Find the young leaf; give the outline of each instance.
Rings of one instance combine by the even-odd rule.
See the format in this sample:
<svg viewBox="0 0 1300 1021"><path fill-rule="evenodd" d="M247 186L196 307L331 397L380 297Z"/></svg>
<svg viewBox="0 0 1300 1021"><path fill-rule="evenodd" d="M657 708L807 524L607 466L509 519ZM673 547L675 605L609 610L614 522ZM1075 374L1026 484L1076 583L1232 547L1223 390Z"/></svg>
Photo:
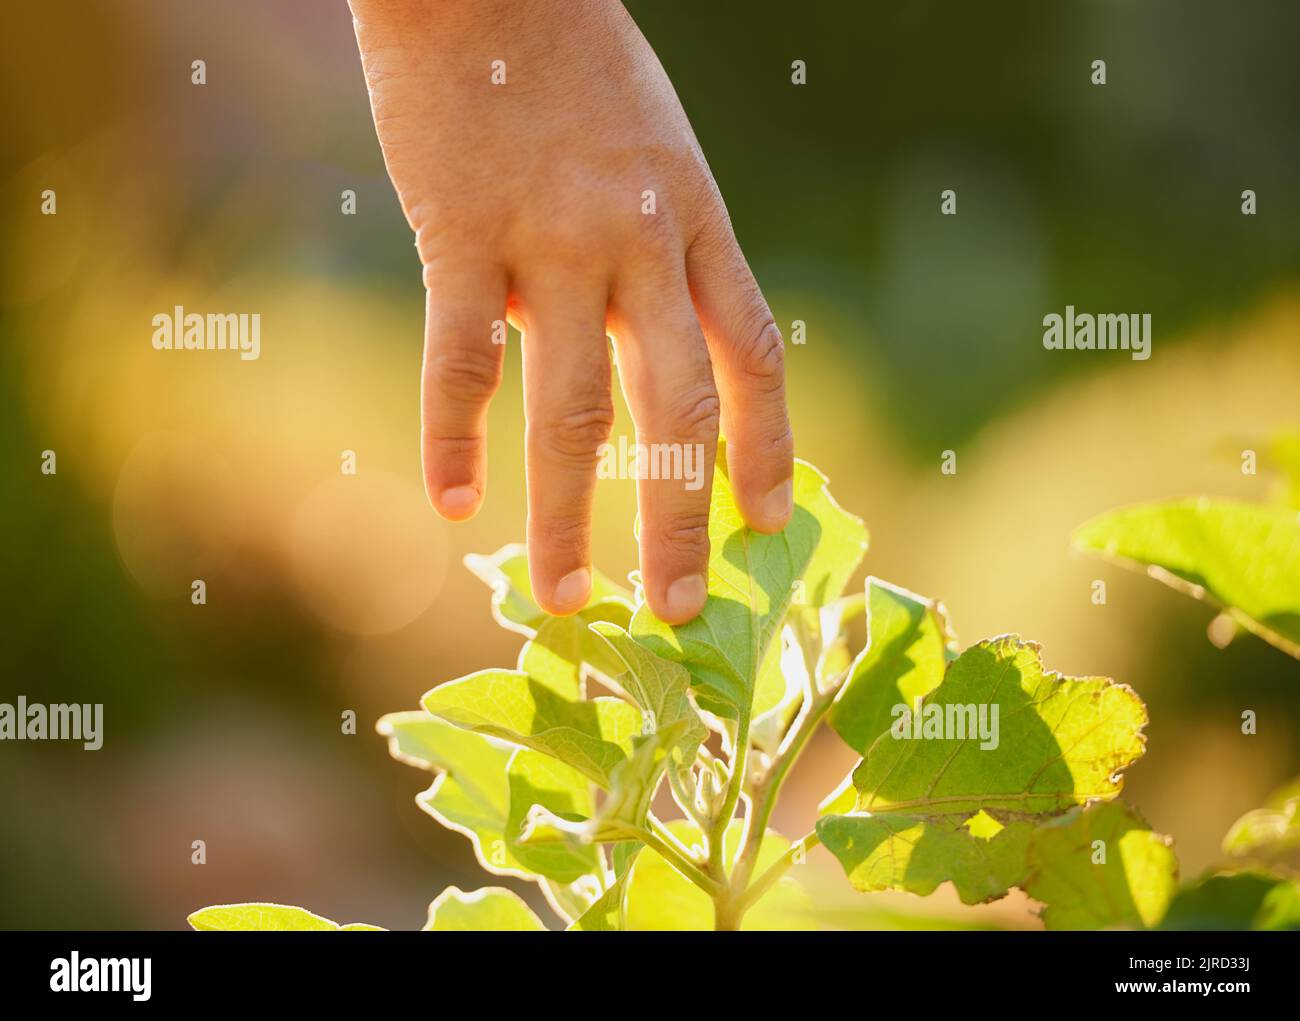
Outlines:
<svg viewBox="0 0 1300 1021"><path fill-rule="evenodd" d="M856 793L855 813L827 815L817 822L817 832L860 890L902 889L926 895L941 881L952 880L963 900L971 904L1000 896L1023 878L1024 849L1033 822L1093 800L1114 798L1122 786L1120 774L1142 754L1145 708L1131 689L1103 678L1067 678L1043 669L1037 646L1009 636L972 645L948 666L942 683L922 699L920 716L912 717L917 705L898 704L896 725L878 736L851 777ZM982 712L987 738L978 732Z"/></svg>
<svg viewBox="0 0 1300 1021"><path fill-rule="evenodd" d="M952 644L950 629L941 605L870 576L866 586L868 643L852 664L850 673L828 715L831 726L858 754L865 754L872 742L890 727L894 705L914 706L916 698L929 694L943 679Z"/></svg>
<svg viewBox="0 0 1300 1021"><path fill-rule="evenodd" d="M536 806L529 814L521 840L524 845L543 846L571 834L586 842L613 843L640 839L640 831L644 826L654 794L673 749L680 745L689 721L680 718L668 727L650 734L633 737L633 753L613 769L607 795L590 819L573 821L559 817L546 806Z"/></svg>
<svg viewBox="0 0 1300 1021"><path fill-rule="evenodd" d="M498 887L489 887L466 893L453 886L443 891L429 906L428 919L422 931L545 931L546 927L531 909L512 891Z"/></svg>
<svg viewBox="0 0 1300 1021"><path fill-rule="evenodd" d="M754 710L754 697L759 674L794 596L796 582L800 582L805 603L818 608L838 597L867 547L867 533L862 521L838 507L827 490L825 476L803 461L796 461L794 479L795 513L786 528L775 536L755 532L744 526L727 476L725 457L719 454L709 519L710 555L708 577L708 598L700 616L679 628L660 622L644 605L635 612L630 629L635 638L660 656L683 663L691 673L701 707L725 718L749 720Z"/></svg>
<svg viewBox="0 0 1300 1021"><path fill-rule="evenodd" d="M1113 511L1087 522L1074 533L1074 546L1130 566L1146 566L1149 573L1173 587L1224 608L1240 625L1292 656L1300 657L1300 513L1294 509L1217 500L1201 499L1143 505Z"/></svg>
<svg viewBox="0 0 1300 1021"><path fill-rule="evenodd" d="M681 735L672 751L675 768L689 770L695 759L698 747L707 736L707 730L691 702L688 692L690 676L687 670L679 664L657 656L631 638L626 631L610 622L591 624L591 629L608 643L624 666L624 670L610 677L638 704L655 730L665 730L681 721L685 724L680 730Z"/></svg>
<svg viewBox="0 0 1300 1021"><path fill-rule="evenodd" d="M197 931L385 931L378 927L360 923L350 923L344 926L299 907L268 903L243 903L207 907L188 915L187 922Z"/></svg>
<svg viewBox="0 0 1300 1021"><path fill-rule="evenodd" d="M1024 886L1029 895L1045 904L1042 918L1049 929L1089 929L1113 927L1154 927L1164 916L1177 890L1177 863L1169 838L1153 832L1133 811L1119 802L1077 809L1038 828L1030 840L1027 856L1029 874Z"/></svg>
<svg viewBox="0 0 1300 1021"><path fill-rule="evenodd" d="M1224 837L1222 848L1225 854L1240 860L1244 859L1274 865L1290 862L1300 875L1300 781L1292 781L1270 797L1264 807L1250 811L1237 820Z"/></svg>
<svg viewBox="0 0 1300 1021"><path fill-rule="evenodd" d="M632 752L631 738L641 729L641 712L619 698L599 698L587 701L569 697L568 693L522 671L484 670L446 683L426 693L421 704L431 714L457 726L519 744L551 756L575 768L602 787L609 788L613 769Z"/></svg>

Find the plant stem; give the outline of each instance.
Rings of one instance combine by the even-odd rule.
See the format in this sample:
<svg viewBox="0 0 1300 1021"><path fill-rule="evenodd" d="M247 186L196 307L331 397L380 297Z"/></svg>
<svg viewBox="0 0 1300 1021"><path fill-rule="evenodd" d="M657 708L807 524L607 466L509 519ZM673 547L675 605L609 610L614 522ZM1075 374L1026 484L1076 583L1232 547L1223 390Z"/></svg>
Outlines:
<svg viewBox="0 0 1300 1021"><path fill-rule="evenodd" d="M801 853L805 853L820 843L819 835L813 830L791 845L783 855L763 872L738 898L734 909L738 920L750 906L762 897L771 886L775 884L794 862Z"/></svg>
<svg viewBox="0 0 1300 1021"><path fill-rule="evenodd" d="M675 870L712 897L718 896L722 891L721 885L704 872L679 849L674 838L672 843L650 830L640 830L635 833L635 838L640 840L671 864Z"/></svg>
<svg viewBox="0 0 1300 1021"><path fill-rule="evenodd" d="M726 874L724 860L724 839L742 790L748 753L750 721L747 712L739 719L730 758L728 783L725 799L708 836L709 866L710 874L721 884L726 882Z"/></svg>
<svg viewBox="0 0 1300 1021"><path fill-rule="evenodd" d="M827 711L834 700L836 685L825 692L818 691L815 684L810 689L811 700L806 703L799 717L786 735L768 773L756 786L751 799L751 812L747 815L744 841L737 862L734 878L737 887L744 889L754 869L768 823L782 785Z"/></svg>

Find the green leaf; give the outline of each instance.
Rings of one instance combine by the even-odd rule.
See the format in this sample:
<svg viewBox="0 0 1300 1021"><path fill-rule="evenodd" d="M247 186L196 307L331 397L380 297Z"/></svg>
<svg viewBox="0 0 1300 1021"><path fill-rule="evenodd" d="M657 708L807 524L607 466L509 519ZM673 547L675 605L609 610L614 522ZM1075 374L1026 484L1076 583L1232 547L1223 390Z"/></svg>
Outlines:
<svg viewBox="0 0 1300 1021"><path fill-rule="evenodd" d="M1300 796L1289 800L1280 808L1263 808L1250 811L1237 820L1224 838L1223 849L1225 853L1235 857L1280 857L1300 850Z"/></svg>
<svg viewBox="0 0 1300 1021"><path fill-rule="evenodd" d="M1111 927L1153 927L1162 920L1177 890L1177 863L1169 838L1153 832L1132 810L1118 802L1077 809L1038 828L1030 840L1027 856L1029 874L1024 886L1028 895L1044 903L1043 920L1049 929L1093 929Z"/></svg>
<svg viewBox="0 0 1300 1021"><path fill-rule="evenodd" d="M469 554L463 560L468 569L492 589L492 606L494 618L504 627L531 638L549 616L535 603L529 577L526 548L522 543L507 544L491 555ZM632 603L631 593L595 569L588 607L608 601L622 602L630 610Z"/></svg>
<svg viewBox="0 0 1300 1021"><path fill-rule="evenodd" d="M1300 512L1287 508L1202 499L1142 505L1112 511L1086 523L1073 534L1076 547L1131 566L1147 566L1148 573L1182 591L1226 609L1240 625L1292 656L1300 657Z"/></svg>
<svg viewBox="0 0 1300 1021"><path fill-rule="evenodd" d="M517 839L528 810L537 803L571 819L585 817L595 810L587 778L556 759L456 727L421 710L386 715L376 729L389 739L390 753L401 761L440 773L430 788L417 797L417 804L444 826L469 837L481 867L494 874L534 878L540 875L568 884L598 868L595 851L572 842L541 848L520 845Z"/></svg>
<svg viewBox="0 0 1300 1021"><path fill-rule="evenodd" d="M623 931L626 927L625 899L632 865L641 849L641 844L616 845L614 878L606 890L581 917L569 927L574 931ZM630 851L619 851L619 848L632 847Z"/></svg>
<svg viewBox="0 0 1300 1021"><path fill-rule="evenodd" d="M520 671L489 669L444 684L424 694L422 705L429 713L459 727L498 738L542 752L568 764L604 788L609 788L613 769L632 752L631 738L641 729L641 712L619 698L601 698L585 701L552 678L537 678Z"/></svg>
<svg viewBox="0 0 1300 1021"><path fill-rule="evenodd" d="M870 576L866 586L868 643L852 664L850 672L829 713L829 723L850 747L862 755L892 723L892 711L895 705L913 706L916 698L929 694L943 679L953 640L941 605Z"/></svg>
<svg viewBox="0 0 1300 1021"><path fill-rule="evenodd" d="M1000 896L1024 877L1024 849L1034 822L1093 800L1114 798L1121 790L1121 773L1143 753L1144 706L1130 689L1104 678L1068 678L1043 669L1037 646L1010 636L977 643L948 665L943 681L921 700L920 715L900 701L891 713L897 721L873 742L851 778L856 792L852 814L841 814L849 796L845 791L831 799L834 812L818 821L817 832L860 890L902 889L924 895L951 879L964 902L976 903ZM988 739L978 732L981 711Z"/></svg>
<svg viewBox="0 0 1300 1021"><path fill-rule="evenodd" d="M1025 878L1025 852L1034 824L1015 820L1004 826L990 819L996 829L987 836L971 833L981 824L955 818L928 818L903 814L874 815L832 815L819 820L816 828L821 841L840 862L853 886L864 893L895 889L928 896L944 881L952 881L963 904L977 904L1000 898Z"/></svg>
<svg viewBox="0 0 1300 1021"><path fill-rule="evenodd" d="M591 624L591 629L608 643L625 668L610 677L639 705L653 730L666 730L681 722L680 736L672 749L673 762L678 770L689 770L694 762L699 745L707 738L708 732L690 700L688 692L690 679L688 671L679 664L658 656L632 639L625 630L609 622Z"/></svg>
<svg viewBox="0 0 1300 1021"><path fill-rule="evenodd" d="M603 869L603 862L597 872L581 877L575 882L566 884L543 878L539 880L539 885L550 907L563 921L566 927L587 912L591 907L603 894L604 888L600 873Z"/></svg>
<svg viewBox="0 0 1300 1021"><path fill-rule="evenodd" d="M927 729L937 719L943 726L944 736L903 737L902 721L876 739L853 775L860 812L967 817L982 809L996 818L1053 814L1092 800L1116 797L1122 786L1120 776L1144 751L1145 708L1132 689L1105 678L1072 678L1044 670L1037 645L1009 636L978 642L949 665L942 683L922 700L922 718L911 722ZM987 749L976 730L981 708L992 735Z"/></svg>
<svg viewBox="0 0 1300 1021"><path fill-rule="evenodd" d="M579 613L564 617L549 617L534 601L528 573L526 549L522 544L509 544L490 556L468 555L465 559L466 567L493 589L492 604L494 618L504 627L535 640L534 653L545 653L571 664L575 671L583 662L605 675L619 667L608 648L587 630L589 623L606 620L624 628L629 625L632 613L632 594L598 571L593 571L592 593L587 605Z"/></svg>
<svg viewBox="0 0 1300 1021"><path fill-rule="evenodd" d="M419 710L388 714L379 720L377 730L389 739L390 754L397 760L439 773L431 787L416 798L417 804L442 825L469 838L481 867L494 874L527 876L526 868L506 842L505 829L511 800L507 772L515 747L456 727Z"/></svg>
<svg viewBox="0 0 1300 1021"><path fill-rule="evenodd" d="M720 453L713 485L709 524L710 551L707 601L699 617L677 628L661 622L644 605L635 612L630 629L634 637L660 656L683 663L690 672L701 707L725 718L749 720L753 713L757 680L800 582L803 603L817 608L837 598L867 548L867 533L862 521L839 508L827 491L825 476L804 462L796 460L794 478L795 511L789 526L775 536L754 532L743 524L725 469L726 458ZM774 688L768 697L779 700L784 690Z"/></svg>
<svg viewBox="0 0 1300 1021"><path fill-rule="evenodd" d="M1270 795L1263 807L1248 812L1236 821L1225 836L1222 845L1223 852L1239 862L1248 861L1274 868L1288 868L1300 876L1300 779L1295 779Z"/></svg>
<svg viewBox="0 0 1300 1021"><path fill-rule="evenodd" d="M428 920L422 931L545 931L546 927L524 901L511 891L501 887L488 887L466 893L453 886L443 891L430 905Z"/></svg>
<svg viewBox="0 0 1300 1021"><path fill-rule="evenodd" d="M613 843L640 839L654 795L673 749L680 745L689 721L681 718L665 729L633 738L633 754L613 769L608 793L590 819L574 821L561 818L544 806L538 806L529 814L521 840L526 844L542 845L573 835L586 842Z"/></svg>
<svg viewBox="0 0 1300 1021"><path fill-rule="evenodd" d="M572 837L540 846L523 842L524 826L529 813L540 807L559 818L576 823L596 813L589 780L579 771L547 755L527 749L518 749L513 756L508 766L509 812L503 827L508 851L530 872L544 876L560 884L571 884L603 869L597 850Z"/></svg>
<svg viewBox="0 0 1300 1021"><path fill-rule="evenodd" d="M1159 927L1163 930L1240 931L1245 930L1300 930L1300 883L1263 872L1243 871L1209 875L1180 889Z"/></svg>
<svg viewBox="0 0 1300 1021"><path fill-rule="evenodd" d="M800 648L791 646L790 642L798 643L786 628L780 640L773 642L761 668L756 687L753 710L754 716L749 735L752 744L769 755L775 754L787 730L803 704L808 686L806 667L797 659L803 655Z"/></svg>
<svg viewBox="0 0 1300 1021"><path fill-rule="evenodd" d="M634 930L705 930L714 928L714 904L709 896L682 876L664 859L647 846L638 854L632 867L626 895L626 928ZM787 873L745 914L742 925L743 930L803 930L816 928L810 900L796 880ZM791 843L780 834L770 830L764 836L754 874L759 875L787 851ZM699 829L691 823L679 820L666 824L686 846L702 842ZM743 821L736 820L729 826L724 839L725 860L733 860L743 829Z"/></svg>
<svg viewBox="0 0 1300 1021"><path fill-rule="evenodd" d="M1274 437L1269 447L1268 462L1282 474L1281 501L1285 506L1300 510L1300 431L1284 431Z"/></svg>
<svg viewBox="0 0 1300 1021"><path fill-rule="evenodd" d="M299 907L268 903L244 903L205 907L189 915L187 920L193 929L203 931L385 931L378 927L361 923L350 923L344 926Z"/></svg>

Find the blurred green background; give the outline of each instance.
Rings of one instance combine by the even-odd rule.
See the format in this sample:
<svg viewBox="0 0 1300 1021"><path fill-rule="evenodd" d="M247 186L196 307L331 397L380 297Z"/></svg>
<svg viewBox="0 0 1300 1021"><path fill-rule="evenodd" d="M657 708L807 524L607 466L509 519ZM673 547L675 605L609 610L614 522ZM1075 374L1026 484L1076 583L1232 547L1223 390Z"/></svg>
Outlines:
<svg viewBox="0 0 1300 1021"><path fill-rule="evenodd" d="M0 48L0 588L4 633L0 700L105 702L105 747L0 743L0 925L10 928L173 928L202 904L259 899L303 904L331 918L415 929L444 885L486 886L465 839L440 829L412 801L429 779L390 760L372 723L446 678L514 660L519 641L490 623L487 593L459 560L523 537L522 418L516 344L490 418L491 493L485 511L469 525L445 525L425 505L419 473L418 396L423 301L411 238L384 173L344 0L53 0L8 7ZM628 5L674 80L780 325L806 321L807 344L789 348L790 399L799 452L829 473L836 497L871 526L867 571L946 601L963 642L1010 631L1043 642L1047 665L1069 673L1111 675L1136 687L1151 709L1147 756L1129 773L1126 798L1175 841L1186 878L1212 863L1227 825L1300 767L1300 666L1257 640L1215 649L1204 637L1211 611L1154 583L1069 554L1070 529L1116 503L1198 493L1266 500L1273 479L1241 475L1239 454L1300 419L1299 6L1280 2L892 3L642 0ZM150 347L152 314L175 306L262 313L262 359L160 354ZM1152 313L1153 356L1043 350L1041 317L1070 303L1083 311ZM853 755L825 734L797 770L774 824L791 836L807 830L815 804L853 764ZM1038 924L1024 899L962 910L945 889L932 898L875 898L898 924ZM618 575L634 567L632 482L604 481L598 495L598 564ZM809 866L828 896L844 896L845 924L882 924L816 852ZM944 188L958 192L958 216L938 215ZM958 451L958 476L939 475L942 450ZM1109 582L1108 605L1090 604L1092 578ZM1239 713L1257 711L1259 735L1240 735ZM1090 62L1107 60L1108 85L1090 85ZM342 450L357 451L358 476L339 474ZM808 85L790 85L791 60L807 61ZM358 192L358 215L339 214L344 188ZM208 605L190 605L193 578L207 581ZM42 190L57 191L58 215L40 215ZM1244 188L1258 193L1258 216L1240 214ZM57 451L58 475L40 474L42 450ZM192 60L207 61L207 85L190 84ZM344 709L360 718L355 737L339 732ZM190 864L193 840L207 842L207 865Z"/></svg>

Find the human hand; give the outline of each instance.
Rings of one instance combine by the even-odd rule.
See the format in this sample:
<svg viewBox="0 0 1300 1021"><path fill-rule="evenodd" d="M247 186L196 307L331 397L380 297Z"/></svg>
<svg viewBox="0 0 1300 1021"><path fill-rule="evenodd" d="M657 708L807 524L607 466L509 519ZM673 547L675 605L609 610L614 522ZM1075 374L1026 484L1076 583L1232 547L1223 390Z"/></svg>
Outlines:
<svg viewBox="0 0 1300 1021"><path fill-rule="evenodd" d="M485 422L488 402L500 383L505 318L522 331L527 429L528 553L534 598L550 614L580 610L591 593L590 522L599 453L614 425L608 333L640 444L703 452L703 486L689 488L681 478L638 478L642 582L649 606L664 621L681 624L698 614L706 598L709 499L719 426L726 437L729 475L743 519L760 532L780 531L792 515L793 440L786 412L782 338L732 233L728 214L677 97L654 53L618 0L350 0L376 127L389 173L415 237L427 294L422 396L422 452L426 490L435 509L453 521L475 515L485 492Z"/></svg>

